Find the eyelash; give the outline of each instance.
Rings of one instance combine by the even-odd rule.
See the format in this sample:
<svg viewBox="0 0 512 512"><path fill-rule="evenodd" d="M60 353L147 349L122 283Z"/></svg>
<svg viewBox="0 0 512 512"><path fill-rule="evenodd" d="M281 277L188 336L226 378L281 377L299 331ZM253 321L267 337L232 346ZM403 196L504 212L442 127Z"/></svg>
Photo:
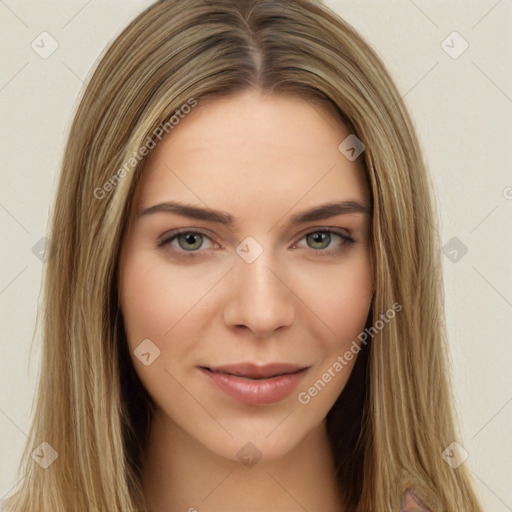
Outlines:
<svg viewBox="0 0 512 512"><path fill-rule="evenodd" d="M317 249L319 250L310 249L322 257L341 255L343 253L348 250L355 241L350 237L340 231L326 228L318 228L305 234L299 239L301 240L312 234L319 234L319 233L339 236L344 241L335 249ZM165 238L161 239L157 244L158 247L166 250L166 246L170 246L171 242L176 239L179 235L184 234L201 235L204 237L210 238L207 234L199 230L181 229L177 229L165 234ZM188 251L173 249L177 256L181 258L188 259L202 257L201 251Z"/></svg>

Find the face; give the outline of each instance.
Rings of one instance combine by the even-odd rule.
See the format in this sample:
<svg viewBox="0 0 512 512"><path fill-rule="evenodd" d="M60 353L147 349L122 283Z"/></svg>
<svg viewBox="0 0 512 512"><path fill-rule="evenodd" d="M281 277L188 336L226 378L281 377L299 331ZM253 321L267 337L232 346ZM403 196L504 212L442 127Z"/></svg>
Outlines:
<svg viewBox="0 0 512 512"><path fill-rule="evenodd" d="M252 91L198 105L150 152L134 202L132 222L124 236L119 269L119 296L130 353L138 376L157 406L157 414L168 427L220 455L236 461L246 450L257 450L267 461L281 457L299 445L325 418L347 381L356 359L343 356L357 353L358 335L364 328L372 298L373 283L370 244L369 198L360 159L350 161L337 147L351 133L328 113L302 99L282 96L266 97ZM349 202L326 209L322 205Z"/></svg>

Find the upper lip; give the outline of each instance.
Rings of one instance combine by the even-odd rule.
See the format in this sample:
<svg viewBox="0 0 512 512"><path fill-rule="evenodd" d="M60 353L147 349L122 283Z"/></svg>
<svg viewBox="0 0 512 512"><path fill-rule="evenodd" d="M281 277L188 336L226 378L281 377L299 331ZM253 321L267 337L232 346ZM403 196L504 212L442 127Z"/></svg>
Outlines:
<svg viewBox="0 0 512 512"><path fill-rule="evenodd" d="M274 377L281 375L295 373L305 369L308 367L287 363L279 363L257 364L249 362L240 363L227 365L202 367L216 373L224 373L237 376L251 378L262 379Z"/></svg>

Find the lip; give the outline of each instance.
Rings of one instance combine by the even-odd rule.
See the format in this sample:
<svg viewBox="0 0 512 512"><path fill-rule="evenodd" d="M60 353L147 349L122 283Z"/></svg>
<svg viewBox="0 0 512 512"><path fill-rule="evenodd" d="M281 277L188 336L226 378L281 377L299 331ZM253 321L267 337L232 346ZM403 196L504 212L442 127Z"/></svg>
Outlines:
<svg viewBox="0 0 512 512"><path fill-rule="evenodd" d="M255 364L250 362L214 367L199 367L200 371L221 390L233 398L243 403L251 405L263 405L277 402L288 396L297 386L310 367L286 363Z"/></svg>

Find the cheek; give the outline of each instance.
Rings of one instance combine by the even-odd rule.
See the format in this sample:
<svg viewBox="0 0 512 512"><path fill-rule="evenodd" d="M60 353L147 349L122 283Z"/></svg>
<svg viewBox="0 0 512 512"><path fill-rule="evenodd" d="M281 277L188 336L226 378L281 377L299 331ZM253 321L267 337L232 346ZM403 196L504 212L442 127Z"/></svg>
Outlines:
<svg viewBox="0 0 512 512"><path fill-rule="evenodd" d="M209 323L204 320L208 317L209 300L204 300L220 278L225 269L213 269L200 273L192 268L180 268L176 265L168 264L149 250L127 248L125 256L122 260L119 277L119 293L129 351L135 368L141 380L150 393L158 395L161 389L167 389L172 379L167 372L186 377L191 368L195 368L198 348L206 337L205 330ZM146 367L137 356L147 345L159 356ZM150 339L152 344L140 345L146 339Z"/></svg>
<svg viewBox="0 0 512 512"><path fill-rule="evenodd" d="M373 280L371 262L368 252L359 251L338 266L319 266L313 275L309 272L304 272L297 274L304 276L299 280L300 293L314 318L323 326L321 338L325 349L329 351L342 349L351 343L363 329L369 313L373 292Z"/></svg>
<svg viewBox="0 0 512 512"><path fill-rule="evenodd" d="M120 297L127 335L130 344L136 343L139 338L153 338L163 340L181 320L186 317L187 312L198 299L202 286L199 280L194 279L194 286L190 286L190 280L186 280L183 273L141 251L132 253L124 262L120 276Z"/></svg>
<svg viewBox="0 0 512 512"><path fill-rule="evenodd" d="M136 372L144 386L156 403L163 408L169 396L173 396L173 405L187 409L189 405L174 377L173 361L187 362L193 349L195 336L191 329L190 318L187 314L197 299L199 285L195 287L186 286L183 272L173 271L171 266L156 260L154 256L143 250L127 251L126 257L122 261L119 277L119 294L129 352ZM145 362L141 354L150 353Z"/></svg>
<svg viewBox="0 0 512 512"><path fill-rule="evenodd" d="M312 417L323 418L331 408L348 381L359 353L361 344L358 337L364 328L370 309L373 291L373 282L370 256L366 253L339 266L336 271L324 269L316 274L313 278L303 279L303 290L309 289L308 295L308 306L321 320L323 325L322 334L316 337L317 347L322 356L315 370L300 389L297 397L298 401Z"/></svg>

